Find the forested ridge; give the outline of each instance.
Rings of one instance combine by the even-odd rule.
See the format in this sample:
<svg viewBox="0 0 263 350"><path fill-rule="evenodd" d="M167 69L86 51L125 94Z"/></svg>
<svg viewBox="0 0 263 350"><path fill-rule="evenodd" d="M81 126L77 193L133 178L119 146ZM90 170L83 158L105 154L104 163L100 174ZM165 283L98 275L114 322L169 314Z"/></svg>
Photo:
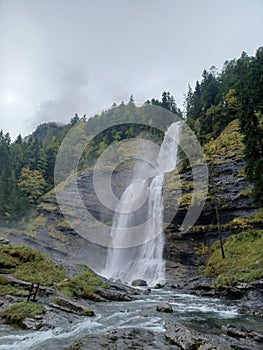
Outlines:
<svg viewBox="0 0 263 350"><path fill-rule="evenodd" d="M258 206L263 206L263 46L257 50L256 55L251 57L244 53L237 59L225 62L222 71L218 72L215 67L203 71L200 81L197 81L194 88L189 86L185 99L185 113L178 108L172 95L168 92L163 92L160 100L156 99L147 100L143 106L136 107L132 95L127 103L115 104L108 110L87 120L85 115L81 117L77 114L65 125L59 125L53 122L39 125L33 133L24 139L19 135L13 143L8 133L0 132L0 218L6 220L17 219L23 216L29 208L37 202L41 196L53 187L53 177L56 158L58 150L63 139L70 129L75 126L70 153L74 154L74 148L78 148L80 143L86 142L92 137L97 125L103 126L110 119L117 124L124 124L112 126L95 137L85 150L80 163L80 168L84 168L89 164L94 164L99 155L112 143L123 139L136 137L141 134L149 132L158 140L162 140L163 132L145 125L150 112L148 104L162 107L172 112L180 118L185 118L189 126L193 129L202 145L219 135L222 130L233 120L238 118L245 148L244 155L246 162L246 176L253 185L252 197ZM138 109L140 109L141 125L136 118ZM133 120L137 123L127 124L127 120Z"/></svg>

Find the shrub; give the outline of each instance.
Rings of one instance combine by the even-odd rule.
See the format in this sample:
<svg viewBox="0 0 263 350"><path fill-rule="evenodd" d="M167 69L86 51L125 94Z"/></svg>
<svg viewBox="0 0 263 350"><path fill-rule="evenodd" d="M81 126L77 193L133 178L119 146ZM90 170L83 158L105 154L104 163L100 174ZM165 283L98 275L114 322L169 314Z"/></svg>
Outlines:
<svg viewBox="0 0 263 350"><path fill-rule="evenodd" d="M15 304L14 304L5 309L2 313L2 317L7 320L5 321L8 323L21 326L22 321L26 318L30 317L31 318L38 314L42 314L44 312L44 308L42 306L32 302L20 302Z"/></svg>
<svg viewBox="0 0 263 350"><path fill-rule="evenodd" d="M61 282L59 285L59 289L66 295L72 297L74 296L84 298L91 298L96 291L98 287L107 287L100 279L97 275L88 268L84 266L85 270L83 273L79 274Z"/></svg>

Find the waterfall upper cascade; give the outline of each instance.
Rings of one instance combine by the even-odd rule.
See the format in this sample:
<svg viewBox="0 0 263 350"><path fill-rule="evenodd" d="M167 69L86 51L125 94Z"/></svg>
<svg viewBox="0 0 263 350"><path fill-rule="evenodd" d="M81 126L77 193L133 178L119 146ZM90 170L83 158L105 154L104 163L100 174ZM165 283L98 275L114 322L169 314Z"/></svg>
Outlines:
<svg viewBox="0 0 263 350"><path fill-rule="evenodd" d="M146 280L148 285L151 286L165 281L165 262L163 258L164 237L163 228L163 198L162 191L164 178L164 174L176 168L177 160L177 153L182 123L180 121L172 124L167 130L157 158L157 164L154 176L152 174L152 169L145 171L143 176L135 173L134 180L125 190L122 195L114 216L111 233L112 241L112 248L109 248L105 268L102 274L108 278L130 284L133 280L138 279Z"/></svg>

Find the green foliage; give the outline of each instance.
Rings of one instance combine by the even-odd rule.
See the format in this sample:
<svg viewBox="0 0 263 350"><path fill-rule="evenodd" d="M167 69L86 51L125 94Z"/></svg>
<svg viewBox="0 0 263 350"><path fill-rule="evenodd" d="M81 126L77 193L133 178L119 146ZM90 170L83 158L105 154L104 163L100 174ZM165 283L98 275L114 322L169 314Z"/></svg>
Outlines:
<svg viewBox="0 0 263 350"><path fill-rule="evenodd" d="M70 297L92 298L93 295L96 291L98 287L107 287L94 272L93 272L86 266L82 265L84 272L61 282L58 287L64 294Z"/></svg>
<svg viewBox="0 0 263 350"><path fill-rule="evenodd" d="M147 104L148 102L149 104L159 106L166 109L179 116L182 117L182 114L180 110L177 106L175 102L174 97L168 92L164 91L162 94L162 98L160 102L158 99L151 99L151 101L147 100Z"/></svg>
<svg viewBox="0 0 263 350"><path fill-rule="evenodd" d="M136 107L133 103L129 102L126 106L123 102L120 106L114 106L110 109L88 120L86 124L86 133L88 140L90 137L90 142L86 148L80 161L80 169L83 169L94 165L94 164L97 159L109 145L116 143L119 141L143 136L146 139L154 140L160 143L163 137L163 132L156 128L149 126L149 121L155 121L161 128L166 129L172 122L181 117L181 114L167 113L163 109L150 107L150 105L162 105L157 103L153 103L149 102L140 107ZM116 155L112 153L113 159L116 159ZM97 133L98 130L103 130L99 133ZM92 139L93 134L97 135Z"/></svg>
<svg viewBox="0 0 263 350"><path fill-rule="evenodd" d="M24 297L28 295L28 291L27 291L23 289L18 288L11 285L10 284L4 285L0 283L0 296L13 295L13 296Z"/></svg>
<svg viewBox="0 0 263 350"><path fill-rule="evenodd" d="M0 285L7 285L8 283L8 281L7 277L1 274L0 275Z"/></svg>
<svg viewBox="0 0 263 350"><path fill-rule="evenodd" d="M10 272L17 278L30 282L35 283L39 283L43 285L51 285L62 280L62 279L66 278L66 274L64 270L56 265L53 261L45 257L38 251L31 248L24 246L8 245L6 246L0 246L0 268L4 269L5 271Z"/></svg>
<svg viewBox="0 0 263 350"><path fill-rule="evenodd" d="M51 202L45 201L42 200L40 204L38 205L38 209L42 210L40 211L53 212L58 212L59 210L57 205ZM43 200L43 197L42 198Z"/></svg>
<svg viewBox="0 0 263 350"><path fill-rule="evenodd" d="M256 224L261 225L263 224L263 208L261 208L259 209L251 215L250 215L248 219L248 223L252 224Z"/></svg>
<svg viewBox="0 0 263 350"><path fill-rule="evenodd" d="M200 244L202 245L198 245L200 246L194 248L195 252L196 255L198 256L207 255L209 252L209 247L203 243Z"/></svg>
<svg viewBox="0 0 263 350"><path fill-rule="evenodd" d="M36 303L30 302L20 302L15 304L14 304L5 309L2 313L2 317L9 323L13 325L17 325L20 326L22 321L26 318L31 318L35 316L36 315L41 314L44 312L44 308Z"/></svg>
<svg viewBox="0 0 263 350"><path fill-rule="evenodd" d="M246 231L242 231L241 233L230 236L224 245L226 257L222 260L219 241L217 242L211 247L211 255L207 261L205 267L202 271L206 276L216 278L215 286L218 288L225 285L232 286L239 282L249 282L258 279L263 278L263 231L253 230Z"/></svg>
<svg viewBox="0 0 263 350"><path fill-rule="evenodd" d="M220 77L215 67L213 65L209 71L205 70L203 71L201 83L197 80L194 92L189 85L185 103L186 107L187 120L190 126L196 133L202 143L207 142L212 137L216 137L231 120L222 103L222 98L220 90Z"/></svg>
<svg viewBox="0 0 263 350"><path fill-rule="evenodd" d="M35 203L37 200L44 192L46 184L44 179L40 171L38 170L31 170L28 168L24 167L18 180L18 186L21 191L28 197L30 203Z"/></svg>
<svg viewBox="0 0 263 350"><path fill-rule="evenodd" d="M244 51L240 58L225 62L222 72L218 74L213 66L209 73L205 70L203 73L201 83L197 82L194 92L190 86L185 100L187 120L189 125L196 133L201 143L205 143L218 136L223 129L234 119L238 118L241 132L243 136L243 140L244 148L243 152L246 162L245 172L248 179L253 186L252 190L252 194L255 204L263 206L263 106L262 102L263 98L263 46L257 50L255 57L249 57Z"/></svg>
<svg viewBox="0 0 263 350"><path fill-rule="evenodd" d="M233 159L233 155L237 159L243 157L244 144L243 144L239 126L237 118L235 120L228 124L226 128L222 131L220 135L216 138L211 139L208 143L204 145L204 149L206 156L207 160L212 160L214 161L221 158L227 159L225 158Z"/></svg>
<svg viewBox="0 0 263 350"><path fill-rule="evenodd" d="M9 220L18 219L25 215L31 205L43 191L49 190L53 185L53 175L57 151L60 144L66 131L67 127L58 126L56 123L45 123L37 127L33 134L23 140L20 134L12 144L9 134L4 134L0 130L0 160L1 164L0 175L0 219ZM30 175L30 179L37 182L31 185L25 176L21 173L23 168L27 169ZM25 177L20 188L18 184L22 177Z"/></svg>

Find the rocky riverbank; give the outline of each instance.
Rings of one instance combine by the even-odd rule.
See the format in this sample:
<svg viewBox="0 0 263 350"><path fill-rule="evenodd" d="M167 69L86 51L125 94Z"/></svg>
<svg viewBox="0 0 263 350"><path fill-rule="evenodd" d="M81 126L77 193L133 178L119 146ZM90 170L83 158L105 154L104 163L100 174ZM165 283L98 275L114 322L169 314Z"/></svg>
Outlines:
<svg viewBox="0 0 263 350"><path fill-rule="evenodd" d="M158 310L163 323L164 331L160 333L147 329L134 327L117 329L109 331L105 334L84 336L73 342L67 350L94 349L167 349L190 350L188 349L211 350L250 349L257 350L261 349L263 342L263 332L253 328L252 322L249 328L246 320L248 316L240 314L239 321L230 317L228 321L225 320L223 315L213 319L211 315L204 313L201 307L212 308L217 299L211 297L211 303L208 307L208 299L204 297L203 304L197 312L192 315L186 311L187 318L181 316L182 301L186 302L184 307L187 309L187 299L189 309L196 307L198 310L197 300L203 300L185 293L181 290L171 287L167 295L167 287L165 287L163 300L169 300L170 303L164 302L158 304L155 311L152 304L151 313L152 318ZM225 304L225 312L235 309L228 300L229 305ZM149 309L146 308L143 314L148 315ZM261 318L257 315L256 322L260 322ZM192 322L190 318L196 318L196 322ZM204 321L201 315L206 315Z"/></svg>
<svg viewBox="0 0 263 350"><path fill-rule="evenodd" d="M105 313L110 318L111 313L122 312L124 303L127 305L126 310L130 309L129 303L138 302L158 292L157 297L163 294L159 307L153 306L141 309L142 317L159 317L159 323L163 324L164 330L160 333L142 327L138 328L133 326L125 328L112 325L115 329L107 330L104 334L83 336L60 348L73 350L96 349L124 349L128 348L139 349L225 349L259 349L262 344L263 337L261 332L240 323L232 325L230 320L220 326L220 317L217 321L218 325L214 328L200 328L197 323L187 324L177 316L182 312L177 309L177 299L184 295L196 295L200 300L204 299L204 305L208 302L206 298L211 298L211 302L217 298L221 299L228 309L235 309L241 317L255 317L260 321L263 315L262 310L262 291L263 281L238 284L234 287L227 287L220 289L214 289L214 279L201 277L197 273L197 267L188 268L174 263L173 269L177 270L178 278L168 282L163 288L151 290L148 286L137 288L133 288L101 278L103 284L107 284L107 288L97 287L95 292L88 297L66 296L57 285L49 286L41 285L34 304L41 306L43 311L32 316L26 317L19 322L19 326L25 329L43 332L58 329L67 325L80 323L89 318L96 318L98 314L102 315L107 310L107 306L113 302L117 302L112 310ZM15 277L6 271L1 271L3 276L8 280L8 285L18 291L25 291L22 296L6 294L0 297L1 312L10 306L25 303L30 289L31 283ZM64 261L57 262L57 267L62 267L67 271L69 279L81 273L81 269ZM0 327L7 332L6 323L12 321L6 317L2 317ZM186 308L197 301L193 299ZM164 304L169 306L165 309L160 306ZM10 244L4 244L7 250ZM126 314L120 314L121 318Z"/></svg>
<svg viewBox="0 0 263 350"><path fill-rule="evenodd" d="M25 246L11 244L6 240L2 240L0 246L0 302L1 324L6 323L18 326L24 329L50 329L57 327L61 324L70 323L85 317L93 317L96 313L96 302L123 301L132 301L140 292L134 288L110 281L98 276L85 266L79 266L73 265L64 260L54 262L38 251Z"/></svg>

